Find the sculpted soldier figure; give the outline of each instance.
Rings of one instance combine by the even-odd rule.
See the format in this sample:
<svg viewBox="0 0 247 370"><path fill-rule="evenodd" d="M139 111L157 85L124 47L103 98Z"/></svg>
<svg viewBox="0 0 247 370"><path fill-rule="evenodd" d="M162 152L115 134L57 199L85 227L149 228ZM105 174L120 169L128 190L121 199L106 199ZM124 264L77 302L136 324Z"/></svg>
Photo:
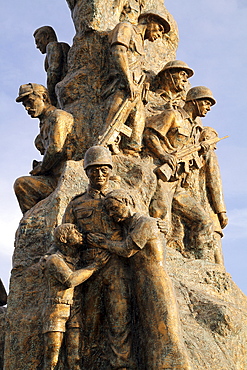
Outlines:
<svg viewBox="0 0 247 370"><path fill-rule="evenodd" d="M111 95L109 111L105 121L104 132L110 127L114 125L114 119L118 116L118 120L124 124L128 118L127 124L130 128L133 131L126 136L130 136L123 145L126 153L135 153L141 151L142 141L142 137L145 121L145 117L144 108L142 100L143 83L145 79L145 75L143 70L144 48L144 39L152 42L161 37L170 30L170 25L164 18L152 12L144 13L139 16L138 25L134 25L128 22L121 22L109 33L109 39L111 54L110 60L111 66L108 81L108 86L104 94L105 98Z"/></svg>
<svg viewBox="0 0 247 370"><path fill-rule="evenodd" d="M188 78L193 76L194 72L185 62L177 60L167 62L162 70L150 81L150 86L148 94L148 100L149 102L146 106L146 112L148 116L153 115L159 113L165 109L183 107L185 101L186 93L186 88L188 84Z"/></svg>
<svg viewBox="0 0 247 370"><path fill-rule="evenodd" d="M14 188L21 210L24 213L55 190L66 160L70 159L69 146L70 135L72 131L74 121L72 115L51 105L47 89L44 86L33 83L20 85L19 94L15 101L22 103L29 115L33 118L38 118L40 122L40 132L35 140L35 145L43 156L42 162L33 161L34 168L30 171L31 176L24 176L19 178L15 181Z"/></svg>
<svg viewBox="0 0 247 370"><path fill-rule="evenodd" d="M98 246L112 252L129 259L131 278L131 292L134 305L133 309L136 315L136 319L132 329L135 333L139 343L134 344L139 359L137 368L150 370L165 369L174 369L187 370L191 369L186 350L184 346L180 329L177 304L171 281L165 269L165 241L157 225L157 220L135 212L135 206L132 197L122 190L114 190L107 194L104 200L106 210L115 222L119 223L124 231L124 238L120 241L113 241L108 239L105 235L94 233L88 234L88 240L96 247Z"/></svg>
<svg viewBox="0 0 247 370"><path fill-rule="evenodd" d="M35 42L36 46L42 54L46 54L44 64L44 68L47 73L47 87L51 101L54 106L57 106L57 99L55 91L55 87L57 83L61 81L65 76L67 72L67 56L70 46L66 43L62 42L58 42L56 34L53 28L49 26L44 26L35 30L34 34Z"/></svg>
<svg viewBox="0 0 247 370"><path fill-rule="evenodd" d="M79 297L75 297L74 288L89 278L93 273L107 262L109 258L109 254L104 255L101 253L95 256L95 261L89 266L77 270L79 251L82 245L83 239L82 234L79 232L74 224L62 224L55 229L54 234L54 239L57 250L52 254L43 257L41 261L48 284L48 294L47 303L44 308L43 315L44 351L44 370L54 370L57 364L64 335L66 333L66 346L67 362L69 369L77 370L81 370L81 355L80 351L81 341L80 335L81 327L81 313Z"/></svg>
<svg viewBox="0 0 247 370"><path fill-rule="evenodd" d="M130 303L127 268L125 259L114 254L103 268L91 278L89 282L84 284L82 293L83 301L83 341L84 345L83 356L85 368L94 368L92 363L95 359L96 354L93 352L102 350L102 360L106 355L109 368L114 369L133 369L131 359L131 345L130 328L131 316L129 311ZM88 149L84 157L84 168L89 179L89 185L86 192L75 197L69 204L65 212L63 222L76 224L85 237L84 248L85 250L82 255L82 262L87 264L94 259L94 254L98 253L98 249L91 245L86 238L89 232L93 232L106 234L114 240L119 239L121 232L120 227L113 222L103 209L103 199L110 190L109 179L112 171L112 160L110 151L106 148L101 146L95 146ZM103 339L100 339L100 329L105 327ZM103 343L108 347L105 349Z"/></svg>
<svg viewBox="0 0 247 370"><path fill-rule="evenodd" d="M223 236L222 229L226 227L228 221L224 199L220 171L216 153L215 154L216 144L212 144L206 152L202 156L202 166L199 173L200 192L203 206L209 213L213 221L214 229L214 239L215 243L213 250L214 255L213 260L219 264L224 265L223 253L222 252L221 237ZM210 127L203 127L200 137L200 142L204 142L206 140L218 137L217 131Z"/></svg>
<svg viewBox="0 0 247 370"><path fill-rule="evenodd" d="M173 109L167 109L161 114L150 117L147 121L144 138L146 144L153 156L155 164L159 165L157 172L159 176L158 185L158 189L151 208L151 214L156 217L166 218L170 224L171 220L171 208L189 223L194 236L197 251L200 258L205 258L204 254L206 247L212 243L212 221L198 200L193 197L188 190L190 177L193 169L198 169L202 166L201 159L197 150L193 152L193 145L198 144L202 127L195 121L197 117L205 117L207 113L216 102L211 92L207 87L199 86L189 90L186 97L186 102L183 108ZM188 152L182 158L178 158L178 153L183 149L188 149ZM165 175L162 171L163 166L167 172Z"/></svg>

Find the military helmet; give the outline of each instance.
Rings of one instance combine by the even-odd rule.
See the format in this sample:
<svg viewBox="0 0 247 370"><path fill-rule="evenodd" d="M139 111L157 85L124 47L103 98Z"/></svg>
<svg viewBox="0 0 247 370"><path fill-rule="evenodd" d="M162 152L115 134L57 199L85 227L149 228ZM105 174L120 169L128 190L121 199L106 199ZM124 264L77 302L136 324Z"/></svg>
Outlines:
<svg viewBox="0 0 247 370"><path fill-rule="evenodd" d="M138 19L138 23L139 22L144 19L149 18L158 23L162 25L164 29L164 33L168 33L170 31L171 27L169 23L164 16L159 15L155 10L150 10L140 14L140 15Z"/></svg>
<svg viewBox="0 0 247 370"><path fill-rule="evenodd" d="M209 99L212 105L216 104L216 101L214 97L213 96L212 91L208 88L204 86L198 86L191 88L188 92L186 98L186 102L194 100L203 99Z"/></svg>
<svg viewBox="0 0 247 370"><path fill-rule="evenodd" d="M186 74L187 72L189 78L194 75L194 71L184 62L179 60L173 60L175 61L170 61L167 63L165 65L162 70L157 74L160 75L167 70L173 69L177 69L186 71Z"/></svg>
<svg viewBox="0 0 247 370"><path fill-rule="evenodd" d="M98 165L104 165L108 166L112 169L112 158L111 153L108 148L101 146L97 145L99 146L93 146L88 149L85 154L84 159L84 170L91 166Z"/></svg>

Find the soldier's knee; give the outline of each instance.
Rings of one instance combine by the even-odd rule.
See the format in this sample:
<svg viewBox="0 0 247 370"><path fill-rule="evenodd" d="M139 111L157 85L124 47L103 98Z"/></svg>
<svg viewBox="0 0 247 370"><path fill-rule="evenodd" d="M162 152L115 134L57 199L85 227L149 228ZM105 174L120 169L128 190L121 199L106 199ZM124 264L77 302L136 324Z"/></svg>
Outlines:
<svg viewBox="0 0 247 370"><path fill-rule="evenodd" d="M24 177L17 178L14 183L13 187L15 192L15 194L17 194L21 192L25 189L26 180L27 176L22 176Z"/></svg>

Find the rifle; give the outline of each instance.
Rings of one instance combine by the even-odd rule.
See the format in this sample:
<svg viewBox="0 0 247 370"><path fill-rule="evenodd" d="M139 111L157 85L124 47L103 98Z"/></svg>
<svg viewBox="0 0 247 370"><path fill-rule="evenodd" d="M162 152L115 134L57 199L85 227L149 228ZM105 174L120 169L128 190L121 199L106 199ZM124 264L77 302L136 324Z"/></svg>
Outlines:
<svg viewBox="0 0 247 370"><path fill-rule="evenodd" d="M140 79L139 86L139 90L133 101L128 98L125 100L113 118L111 122L104 133L100 136L98 141L98 145L106 146L114 143L120 133L128 137L130 137L132 133L132 129L125 124L126 121L131 111L135 106L142 92L141 86L143 85L145 78L144 74Z"/></svg>
<svg viewBox="0 0 247 370"><path fill-rule="evenodd" d="M211 145L216 143L230 136L226 136L222 138L217 137L210 139L204 141L200 144L195 145L191 145L179 151L171 153L172 154L176 157L177 161L177 163L182 162L184 158L192 154L193 153L200 151L202 143L205 144ZM158 167L155 171L159 178L165 182L169 181L174 174L174 172L168 163L164 163L164 164Z"/></svg>

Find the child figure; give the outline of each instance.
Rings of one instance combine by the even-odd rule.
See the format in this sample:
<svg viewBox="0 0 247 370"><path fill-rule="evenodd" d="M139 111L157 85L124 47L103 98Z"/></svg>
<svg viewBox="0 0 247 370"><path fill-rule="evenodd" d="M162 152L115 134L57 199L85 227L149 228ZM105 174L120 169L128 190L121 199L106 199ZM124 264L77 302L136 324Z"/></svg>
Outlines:
<svg viewBox="0 0 247 370"><path fill-rule="evenodd" d="M44 370L54 370L57 364L61 347L65 332L67 364L70 370L81 370L80 364L81 358L79 349L80 347L80 322L81 318L80 311L80 302L75 300L74 292L74 288L82 283L86 280L97 270L107 262L109 258L109 253L102 252L99 248L99 252L95 257L94 263L87 267L76 270L76 266L79 260L79 250L83 242L83 237L74 224L62 224L55 229L54 235L56 250L51 249L52 253L45 255L42 259L45 275L48 282L48 298L43 313L44 354Z"/></svg>

